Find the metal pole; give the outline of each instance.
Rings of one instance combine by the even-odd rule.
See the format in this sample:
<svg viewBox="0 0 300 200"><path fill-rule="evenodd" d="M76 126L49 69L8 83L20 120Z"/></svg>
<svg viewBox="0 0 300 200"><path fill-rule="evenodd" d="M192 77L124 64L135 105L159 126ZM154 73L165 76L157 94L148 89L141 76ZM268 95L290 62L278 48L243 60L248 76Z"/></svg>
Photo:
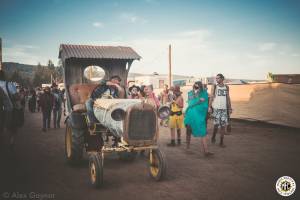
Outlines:
<svg viewBox="0 0 300 200"><path fill-rule="evenodd" d="M0 70L2 70L2 40L0 37Z"/></svg>
<svg viewBox="0 0 300 200"><path fill-rule="evenodd" d="M172 85L172 72L171 57L171 45L169 45L169 87L173 86Z"/></svg>

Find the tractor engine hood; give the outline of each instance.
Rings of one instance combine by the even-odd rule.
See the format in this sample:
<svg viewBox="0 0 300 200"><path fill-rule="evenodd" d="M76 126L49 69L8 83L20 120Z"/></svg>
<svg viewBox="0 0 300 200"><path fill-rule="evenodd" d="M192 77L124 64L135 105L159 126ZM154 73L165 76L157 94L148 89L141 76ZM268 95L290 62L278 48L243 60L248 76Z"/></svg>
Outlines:
<svg viewBox="0 0 300 200"><path fill-rule="evenodd" d="M145 103L141 100L137 99L97 99L94 104L94 112L95 116L100 123L104 126L109 129L112 134L118 138L123 137L127 142L132 141L151 141L155 140L157 131L157 121L156 112L154 108L150 105Z"/></svg>

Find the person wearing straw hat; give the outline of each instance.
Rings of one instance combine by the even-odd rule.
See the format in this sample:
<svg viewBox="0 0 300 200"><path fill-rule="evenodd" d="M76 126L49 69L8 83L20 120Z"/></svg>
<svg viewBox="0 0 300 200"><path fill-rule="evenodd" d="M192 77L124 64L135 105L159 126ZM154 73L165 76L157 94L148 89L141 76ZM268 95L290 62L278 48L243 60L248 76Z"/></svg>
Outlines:
<svg viewBox="0 0 300 200"><path fill-rule="evenodd" d="M140 91L140 87L135 85L133 85L128 89L129 91L129 99L139 99L140 97L140 93L139 95Z"/></svg>

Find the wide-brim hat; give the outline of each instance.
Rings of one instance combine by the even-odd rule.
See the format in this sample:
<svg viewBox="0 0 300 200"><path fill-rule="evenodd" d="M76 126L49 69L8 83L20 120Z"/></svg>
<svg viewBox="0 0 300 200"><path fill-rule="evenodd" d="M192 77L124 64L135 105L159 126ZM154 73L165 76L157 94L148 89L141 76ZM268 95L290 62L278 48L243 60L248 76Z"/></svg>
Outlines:
<svg viewBox="0 0 300 200"><path fill-rule="evenodd" d="M134 85L130 87L129 88L129 92L131 92L133 88L136 88L138 92L141 90L139 86Z"/></svg>
<svg viewBox="0 0 300 200"><path fill-rule="evenodd" d="M180 90L180 86L179 85L175 85L174 88L173 93L176 94L181 95L182 93Z"/></svg>

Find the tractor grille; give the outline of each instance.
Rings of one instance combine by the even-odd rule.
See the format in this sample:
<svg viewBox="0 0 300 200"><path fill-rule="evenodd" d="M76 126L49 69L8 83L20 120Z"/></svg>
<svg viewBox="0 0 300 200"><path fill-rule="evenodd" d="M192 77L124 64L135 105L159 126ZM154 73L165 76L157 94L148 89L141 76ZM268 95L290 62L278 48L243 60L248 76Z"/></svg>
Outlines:
<svg viewBox="0 0 300 200"><path fill-rule="evenodd" d="M129 121L128 136L130 140L151 140L153 139L156 132L156 115L154 111L152 110L147 110L133 109L130 113Z"/></svg>

